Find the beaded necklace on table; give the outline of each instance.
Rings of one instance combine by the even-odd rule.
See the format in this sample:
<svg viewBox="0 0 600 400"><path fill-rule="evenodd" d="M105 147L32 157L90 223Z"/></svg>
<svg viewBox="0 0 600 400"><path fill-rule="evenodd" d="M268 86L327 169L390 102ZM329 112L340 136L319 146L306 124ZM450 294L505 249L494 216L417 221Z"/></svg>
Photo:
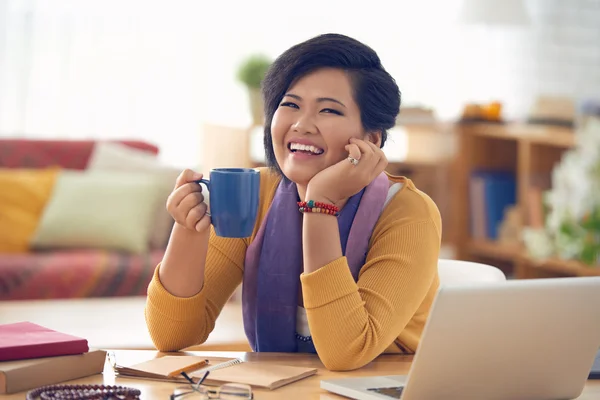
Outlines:
<svg viewBox="0 0 600 400"><path fill-rule="evenodd" d="M109 399L130 400L140 400L141 391L137 389L122 386L102 385L51 385L41 387L28 392L26 398L28 400L48 399L67 400L105 400Z"/></svg>

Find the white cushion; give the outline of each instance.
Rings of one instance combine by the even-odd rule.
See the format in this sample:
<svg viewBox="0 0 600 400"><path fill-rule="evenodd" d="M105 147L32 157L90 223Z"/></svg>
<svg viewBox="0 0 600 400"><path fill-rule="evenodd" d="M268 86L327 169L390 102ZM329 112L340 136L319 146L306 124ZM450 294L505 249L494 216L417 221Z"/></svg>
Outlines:
<svg viewBox="0 0 600 400"><path fill-rule="evenodd" d="M138 254L148 251L149 238L160 192L159 181L148 174L80 171L62 170L56 182L51 197L45 208L40 222L31 243L32 248L92 248L118 250Z"/></svg>
<svg viewBox="0 0 600 400"><path fill-rule="evenodd" d="M160 167L157 157L154 153L147 151L134 148L117 142L99 141L95 144L87 166L87 170L121 170L125 168L129 169L146 171L149 167L156 168Z"/></svg>
<svg viewBox="0 0 600 400"><path fill-rule="evenodd" d="M87 167L88 171L113 171L146 173L155 176L160 182L159 202L157 204L150 237L150 248L162 248L166 247L174 221L166 209L166 202L175 185L175 180L181 171L176 169L163 166L154 154L146 151L140 150L118 143L101 141L96 143Z"/></svg>

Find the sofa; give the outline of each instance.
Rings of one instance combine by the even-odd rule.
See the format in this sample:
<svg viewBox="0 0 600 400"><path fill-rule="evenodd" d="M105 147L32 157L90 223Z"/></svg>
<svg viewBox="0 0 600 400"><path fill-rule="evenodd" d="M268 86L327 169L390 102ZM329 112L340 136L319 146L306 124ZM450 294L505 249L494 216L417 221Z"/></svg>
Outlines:
<svg viewBox="0 0 600 400"><path fill-rule="evenodd" d="M159 164L158 157L159 149L152 144L140 141L47 140L0 139L0 300L55 299L128 296L144 296L156 266L162 258L173 222L164 208L166 198L172 189L179 171Z"/></svg>

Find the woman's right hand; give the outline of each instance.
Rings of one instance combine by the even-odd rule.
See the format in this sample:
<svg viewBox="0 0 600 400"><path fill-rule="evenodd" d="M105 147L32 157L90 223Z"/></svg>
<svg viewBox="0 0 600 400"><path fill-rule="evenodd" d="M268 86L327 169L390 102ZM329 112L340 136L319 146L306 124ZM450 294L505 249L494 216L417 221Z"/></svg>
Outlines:
<svg viewBox="0 0 600 400"><path fill-rule="evenodd" d="M178 177L173 192L169 195L166 205L167 210L178 224L190 230L198 232L205 232L210 228L211 222L210 214L207 211L207 205L205 204L201 185L195 181L202 179L203 175L186 168Z"/></svg>

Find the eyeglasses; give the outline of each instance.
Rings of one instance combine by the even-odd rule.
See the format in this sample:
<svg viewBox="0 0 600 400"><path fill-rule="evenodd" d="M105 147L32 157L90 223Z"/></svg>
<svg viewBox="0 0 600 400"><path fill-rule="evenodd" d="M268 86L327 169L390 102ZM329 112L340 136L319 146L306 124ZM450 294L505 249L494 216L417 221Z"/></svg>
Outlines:
<svg viewBox="0 0 600 400"><path fill-rule="evenodd" d="M253 399L253 395L250 385L230 383L217 387L210 387L202 384L210 372L206 371L200 380L196 383L184 372L180 373L190 384L186 386L177 387L170 397L170 400L192 399L197 400L208 400L212 399L229 400L242 400Z"/></svg>

